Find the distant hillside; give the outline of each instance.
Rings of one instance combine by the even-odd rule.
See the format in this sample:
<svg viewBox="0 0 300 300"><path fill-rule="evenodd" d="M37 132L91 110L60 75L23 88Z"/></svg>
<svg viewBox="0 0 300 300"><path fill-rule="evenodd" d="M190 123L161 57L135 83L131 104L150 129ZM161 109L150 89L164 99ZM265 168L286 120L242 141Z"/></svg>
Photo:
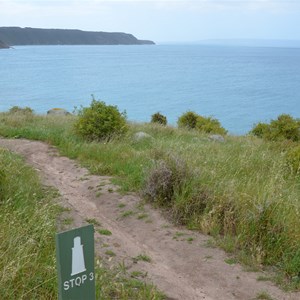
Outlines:
<svg viewBox="0 0 300 300"><path fill-rule="evenodd" d="M111 33L107 32L94 32L77 30L63 29L47 29L31 28L9 27L0 27L0 39L9 46L18 45L131 45L154 44L154 41L143 40L139 40L131 34L116 32Z"/></svg>
<svg viewBox="0 0 300 300"><path fill-rule="evenodd" d="M5 44L5 43L0 40L0 49L9 48L9 46Z"/></svg>

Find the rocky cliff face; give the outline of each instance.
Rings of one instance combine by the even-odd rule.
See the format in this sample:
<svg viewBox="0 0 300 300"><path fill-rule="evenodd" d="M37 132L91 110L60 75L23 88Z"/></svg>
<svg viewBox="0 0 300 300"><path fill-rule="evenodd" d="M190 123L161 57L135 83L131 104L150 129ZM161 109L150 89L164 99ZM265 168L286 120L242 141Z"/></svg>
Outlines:
<svg viewBox="0 0 300 300"><path fill-rule="evenodd" d="M9 46L5 44L5 43L0 40L0 49L9 48Z"/></svg>
<svg viewBox="0 0 300 300"><path fill-rule="evenodd" d="M114 33L102 32L95 32L76 30L54 29L25 28L15 27L0 27L0 39L9 46L18 45L131 45L154 44L154 42L146 40L139 40L131 34L115 32Z"/></svg>

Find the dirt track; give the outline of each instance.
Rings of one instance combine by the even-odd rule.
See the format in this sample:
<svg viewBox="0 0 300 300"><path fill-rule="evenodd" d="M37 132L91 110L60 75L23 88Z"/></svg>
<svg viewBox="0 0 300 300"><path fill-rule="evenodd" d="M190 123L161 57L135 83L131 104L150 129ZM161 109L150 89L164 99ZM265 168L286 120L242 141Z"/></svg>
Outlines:
<svg viewBox="0 0 300 300"><path fill-rule="evenodd" d="M176 227L163 218L159 211L141 203L139 197L133 194L122 195L117 192L117 187L111 184L109 177L89 175L88 170L79 166L75 161L59 156L55 148L40 142L24 140L12 140L0 139L0 147L7 148L25 157L26 161L38 171L45 185L53 186L58 189L61 195L62 205L71 208L68 217L73 227L85 224L87 219L96 219L101 225L95 227L109 229L113 234L109 236L100 235L96 230L95 237L97 254L106 259L108 264L113 264L121 261L125 263L129 271L141 271L147 275L146 279L152 282L171 299L189 300L194 299L218 300L237 299L246 300L255 299L260 292L265 291L274 299L281 300L293 300L300 299L300 293L284 293L270 282L257 281L257 277L264 274L244 271L240 265L236 264L231 265L225 262L227 255L221 250L208 246L209 237L195 232ZM151 262L137 261L132 259L143 253L151 258ZM110 257L104 253L108 250L113 251L117 256Z"/></svg>

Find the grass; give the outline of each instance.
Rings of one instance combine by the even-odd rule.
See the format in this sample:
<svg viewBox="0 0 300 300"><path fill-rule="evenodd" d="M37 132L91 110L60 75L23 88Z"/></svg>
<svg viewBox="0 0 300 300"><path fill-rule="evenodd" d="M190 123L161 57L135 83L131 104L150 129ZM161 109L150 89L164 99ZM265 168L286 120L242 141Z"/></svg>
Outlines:
<svg viewBox="0 0 300 300"><path fill-rule="evenodd" d="M55 243L54 239L56 230L56 220L59 210L52 202L53 194L51 190L43 189L35 172L24 164L22 159L4 150L0 149L0 258L0 267L1 271L0 282L0 299L57 299L57 284L55 260Z"/></svg>
<svg viewBox="0 0 300 300"><path fill-rule="evenodd" d="M300 271L300 203L299 199L300 189L299 176L292 174L286 164L285 152L289 144L282 142L269 142L250 136L228 136L223 143L211 142L206 135L196 132L150 124L131 124L127 135L123 138L116 138L107 143L88 142L76 136L73 131L73 124L77 117L56 117L1 113L0 118L0 135L8 137L42 140L57 146L61 154L77 160L94 174L111 175L115 177L114 182L119 184L123 192L132 191L143 192L153 168L159 166L158 161L168 161L168 156L176 157L175 164L181 161L188 171L178 186L172 187L171 196L167 201L153 201L154 205L166 208L171 218L177 223L213 236L217 239L219 246L236 255L241 251L251 259L244 260L258 265L275 266L282 275L284 280L291 281ZM132 139L133 133L143 131L151 135L153 139L136 141ZM300 289L300 284L294 284L293 289Z"/></svg>
<svg viewBox="0 0 300 300"><path fill-rule="evenodd" d="M228 258L224 260L224 262L230 265L233 265L237 263L236 259L234 258Z"/></svg>
<svg viewBox="0 0 300 300"><path fill-rule="evenodd" d="M56 205L53 199L58 195L54 189L43 188L34 170L25 165L20 157L0 148L0 267L1 271L0 282L0 299L12 300L19 299L28 299L51 300L57 299L57 277L55 255L55 243L56 224L57 216L67 210ZM161 300L166 298L153 286L131 278L130 274L122 274L117 270L109 270L100 264L96 262L96 289L97 299L118 299L127 300L136 299ZM98 226L94 219L89 219L88 222ZM107 250L106 255L114 256L114 252ZM62 223L69 223L72 219L63 219Z"/></svg>
<svg viewBox="0 0 300 300"><path fill-rule="evenodd" d="M147 276L147 272L136 271L132 271L130 275L131 277L136 278L145 278Z"/></svg>

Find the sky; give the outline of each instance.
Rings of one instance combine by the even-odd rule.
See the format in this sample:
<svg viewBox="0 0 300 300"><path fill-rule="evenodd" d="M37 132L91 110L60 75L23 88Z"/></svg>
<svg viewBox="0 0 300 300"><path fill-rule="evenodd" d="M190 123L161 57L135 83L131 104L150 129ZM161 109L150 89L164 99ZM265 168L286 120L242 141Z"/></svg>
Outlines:
<svg viewBox="0 0 300 300"><path fill-rule="evenodd" d="M40 0L0 0L0 26L11 26L49 28L77 29L95 31L120 32L131 33L141 39L149 39L159 43L175 42L187 43L213 39L269 39L300 40L300 0L179 0L175 1L169 0L138 0L134 1L124 0Z"/></svg>

